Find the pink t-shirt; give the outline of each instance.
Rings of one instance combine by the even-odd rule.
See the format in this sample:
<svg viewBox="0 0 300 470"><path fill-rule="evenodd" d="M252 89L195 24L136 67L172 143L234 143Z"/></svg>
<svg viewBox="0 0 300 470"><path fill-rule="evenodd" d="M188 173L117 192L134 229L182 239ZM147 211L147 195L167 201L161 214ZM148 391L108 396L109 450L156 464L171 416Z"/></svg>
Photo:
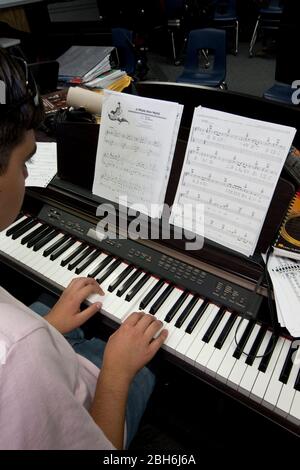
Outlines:
<svg viewBox="0 0 300 470"><path fill-rule="evenodd" d="M92 363L83 357L75 353L63 336L45 320L0 288L0 449L115 449L111 443L93 420L88 412L94 395L99 369Z"/></svg>

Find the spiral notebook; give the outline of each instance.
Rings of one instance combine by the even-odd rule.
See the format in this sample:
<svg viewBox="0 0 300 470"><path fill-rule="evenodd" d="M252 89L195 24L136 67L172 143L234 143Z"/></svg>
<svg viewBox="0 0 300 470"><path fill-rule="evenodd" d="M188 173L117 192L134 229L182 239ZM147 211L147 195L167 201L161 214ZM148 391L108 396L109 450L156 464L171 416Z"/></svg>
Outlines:
<svg viewBox="0 0 300 470"><path fill-rule="evenodd" d="M281 326L286 328L293 337L300 337L300 262L284 258L271 254L268 263L268 271L272 281L278 319Z"/></svg>
<svg viewBox="0 0 300 470"><path fill-rule="evenodd" d="M274 254L278 256L282 256L298 260L300 260L300 191L297 191L295 195L290 204L283 222L279 231L278 236L273 246L274 250Z"/></svg>

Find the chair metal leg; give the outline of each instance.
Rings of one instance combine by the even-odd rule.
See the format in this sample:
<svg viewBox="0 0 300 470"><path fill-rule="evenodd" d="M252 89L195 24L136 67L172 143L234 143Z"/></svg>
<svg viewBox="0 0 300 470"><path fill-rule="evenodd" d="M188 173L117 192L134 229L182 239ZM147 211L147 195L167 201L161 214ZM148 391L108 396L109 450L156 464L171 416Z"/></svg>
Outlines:
<svg viewBox="0 0 300 470"><path fill-rule="evenodd" d="M209 68L210 66L209 57L208 53L209 53L208 49L201 49L201 52L205 60L206 61L204 66L206 67L204 68Z"/></svg>
<svg viewBox="0 0 300 470"><path fill-rule="evenodd" d="M235 44L235 49L234 54L236 55L238 54L238 50L239 36L239 22L240 21L236 20L236 27Z"/></svg>
<svg viewBox="0 0 300 470"><path fill-rule="evenodd" d="M173 55L173 59L175 63L176 61L176 53L175 44L174 35L173 31L169 32L171 33L172 49Z"/></svg>
<svg viewBox="0 0 300 470"><path fill-rule="evenodd" d="M249 57L252 57L253 55L253 49L255 45L257 37L257 33L261 17L259 15L253 32L253 33L250 44L249 51Z"/></svg>

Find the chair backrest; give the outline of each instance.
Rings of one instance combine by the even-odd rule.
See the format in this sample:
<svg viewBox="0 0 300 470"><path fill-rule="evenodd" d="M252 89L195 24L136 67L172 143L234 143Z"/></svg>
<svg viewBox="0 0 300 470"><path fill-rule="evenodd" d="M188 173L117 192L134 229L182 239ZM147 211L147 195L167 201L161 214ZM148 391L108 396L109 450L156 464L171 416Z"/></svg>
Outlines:
<svg viewBox="0 0 300 470"><path fill-rule="evenodd" d="M234 16L236 16L236 0L216 0L215 5L215 13L219 15Z"/></svg>
<svg viewBox="0 0 300 470"><path fill-rule="evenodd" d="M119 58L120 68L126 71L130 75L134 74L136 67L136 62L137 62L135 49L133 41L133 32L127 29L123 28L112 28L112 45L117 48Z"/></svg>
<svg viewBox="0 0 300 470"><path fill-rule="evenodd" d="M178 18L182 17L182 16L184 12L185 0L165 0L164 2L164 6L167 19L171 19Z"/></svg>
<svg viewBox="0 0 300 470"><path fill-rule="evenodd" d="M283 0L269 0L269 2L267 6L262 9L266 10L264 9L273 10L278 10L282 9L283 4Z"/></svg>
<svg viewBox="0 0 300 470"><path fill-rule="evenodd" d="M198 69L199 65L199 50L214 50L214 69L225 70L226 68L226 32L222 30L211 28L205 28L190 31L188 38L187 50L185 62L185 68L192 69Z"/></svg>

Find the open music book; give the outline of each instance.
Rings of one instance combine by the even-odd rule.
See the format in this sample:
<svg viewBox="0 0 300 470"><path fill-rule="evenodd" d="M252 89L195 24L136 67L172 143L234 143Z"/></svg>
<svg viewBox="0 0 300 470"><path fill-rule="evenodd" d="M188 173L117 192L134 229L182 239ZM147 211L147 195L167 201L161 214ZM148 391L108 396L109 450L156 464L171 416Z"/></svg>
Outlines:
<svg viewBox="0 0 300 470"><path fill-rule="evenodd" d="M173 225L201 235L197 227L204 231L204 237L248 257L253 255L276 185L296 131L294 128L248 118L201 107L195 109L183 166L170 219ZM149 209L144 212L153 217L157 216L151 210L151 203L163 204L165 196L183 107L176 103L110 92L106 92L103 104L93 188L94 194L117 203L120 196L126 196L128 208L140 202ZM202 206L203 223L199 223L200 211L189 210L189 217L178 216L178 207L184 208Z"/></svg>

